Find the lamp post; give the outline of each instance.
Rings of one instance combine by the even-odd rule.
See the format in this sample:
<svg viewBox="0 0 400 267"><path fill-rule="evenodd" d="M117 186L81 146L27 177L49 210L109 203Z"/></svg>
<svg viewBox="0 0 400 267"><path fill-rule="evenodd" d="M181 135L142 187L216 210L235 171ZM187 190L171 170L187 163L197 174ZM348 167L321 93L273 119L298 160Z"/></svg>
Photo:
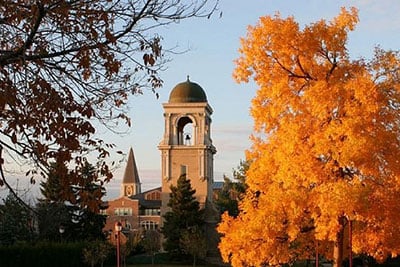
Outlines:
<svg viewBox="0 0 400 267"><path fill-rule="evenodd" d="M61 224L59 227L60 239L61 244L62 242L62 236L65 231L65 229L64 225Z"/></svg>
<svg viewBox="0 0 400 267"><path fill-rule="evenodd" d="M115 223L115 229L117 238L116 246L117 254L116 252L117 262L117 267L120 267L120 233L122 229L122 225L119 221Z"/></svg>

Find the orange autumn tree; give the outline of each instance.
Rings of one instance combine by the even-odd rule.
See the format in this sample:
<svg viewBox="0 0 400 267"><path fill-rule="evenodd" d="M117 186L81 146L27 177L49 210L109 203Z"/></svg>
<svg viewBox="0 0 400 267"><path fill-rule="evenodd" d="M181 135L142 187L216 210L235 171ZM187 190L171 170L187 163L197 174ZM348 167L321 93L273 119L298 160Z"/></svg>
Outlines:
<svg viewBox="0 0 400 267"><path fill-rule="evenodd" d="M321 20L301 28L293 17L283 18L278 15L262 17L256 26L248 28L248 35L241 40L240 56L237 60L234 75L237 82L247 82L252 78L259 88L252 102L251 113L254 119L255 131L252 148L247 152L247 157L252 163L247 173L246 183L248 187L246 194L240 205L240 213L237 219L224 214L218 230L222 235L219 247L224 260L235 266L250 266L277 265L315 257L316 253L334 261L334 266L341 266L342 260L348 256L348 224L352 221L352 252L367 254L381 261L400 252L400 231L398 225L400 218L400 151L399 147L400 129L400 56L398 51L387 51L377 48L372 60L351 60L346 47L348 32L353 30L358 21L358 11L354 8L341 10L340 14L331 21Z"/></svg>

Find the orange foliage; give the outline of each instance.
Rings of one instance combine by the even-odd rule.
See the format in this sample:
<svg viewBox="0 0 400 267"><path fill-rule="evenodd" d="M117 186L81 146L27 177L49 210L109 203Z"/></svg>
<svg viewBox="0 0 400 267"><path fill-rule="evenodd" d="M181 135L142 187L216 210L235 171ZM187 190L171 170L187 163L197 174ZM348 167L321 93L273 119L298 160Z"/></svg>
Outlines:
<svg viewBox="0 0 400 267"><path fill-rule="evenodd" d="M238 82L247 82L253 78L259 88L252 102L251 110L257 136L252 136L253 146L247 153L247 159L252 162L246 180L248 187L245 198L240 203L240 213L237 219L224 215L218 230L223 236L219 247L224 260L235 266L247 266L275 265L314 257L317 241L320 254L328 258L334 257L334 248L340 251L342 247L336 246L349 220L353 221L353 252L366 253L380 260L400 252L400 232L397 223L400 219L400 206L398 199L400 192L399 146L400 126L400 85L400 56L398 52L376 49L375 58L368 63L363 60L351 60L346 50L347 34L354 29L358 19L357 9L342 9L339 15L330 22L322 20L301 29L293 17L283 19L279 15L262 17L256 26L250 26L246 37L241 40L240 57L236 62L234 77ZM334 261L341 263L341 256L335 256Z"/></svg>

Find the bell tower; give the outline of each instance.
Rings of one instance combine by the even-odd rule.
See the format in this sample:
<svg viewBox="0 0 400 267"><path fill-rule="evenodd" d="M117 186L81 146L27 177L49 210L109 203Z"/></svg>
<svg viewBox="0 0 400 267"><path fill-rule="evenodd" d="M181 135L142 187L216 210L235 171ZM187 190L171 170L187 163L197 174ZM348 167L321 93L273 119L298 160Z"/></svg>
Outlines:
<svg viewBox="0 0 400 267"><path fill-rule="evenodd" d="M167 210L171 184L175 186L179 177L184 173L190 179L192 188L196 190L196 197L202 208L212 207L213 165L213 156L216 152L216 148L213 146L211 136L211 115L213 111L207 100L205 92L197 83L191 82L188 77L187 81L180 83L174 87L170 94L168 103L163 104L164 111L165 129L163 138L158 147L161 153L162 177L162 199L161 215L164 215Z"/></svg>

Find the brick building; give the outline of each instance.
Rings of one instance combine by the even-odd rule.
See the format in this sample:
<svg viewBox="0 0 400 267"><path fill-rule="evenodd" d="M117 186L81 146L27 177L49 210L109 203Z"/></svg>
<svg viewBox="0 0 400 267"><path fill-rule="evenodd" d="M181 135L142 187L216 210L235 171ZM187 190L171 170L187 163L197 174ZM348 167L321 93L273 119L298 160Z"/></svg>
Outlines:
<svg viewBox="0 0 400 267"><path fill-rule="evenodd" d="M130 148L123 178L121 186L120 195L118 198L108 201L108 208L102 211L102 213L108 216L104 230L109 231L113 231L116 222L122 222L123 233L129 233L131 231L142 229L159 229L160 223L161 193L161 187L155 188L145 192L141 192L141 184L136 165L133 149Z"/></svg>
<svg viewBox="0 0 400 267"><path fill-rule="evenodd" d="M103 212L108 215L105 230L114 230L114 224L119 220L122 224L124 234L140 229L159 229L162 225L162 215L168 211L167 204L169 200L170 186L176 184L178 178L184 173L190 179L192 188L196 190L196 198L199 202L201 207L205 209L206 232L209 243L209 248L216 247L217 237L215 228L219 218L219 214L213 204L214 191L220 189L220 183L214 183L213 169L213 159L216 149L212 143L211 132L211 117L213 110L208 103L205 91L196 83L192 82L188 79L184 82L180 83L174 87L170 94L168 102L163 104L164 114L164 135L158 147L161 155L161 168L160 187L141 193L141 186L133 151L130 149L122 183L120 197L108 202L108 209Z"/></svg>

